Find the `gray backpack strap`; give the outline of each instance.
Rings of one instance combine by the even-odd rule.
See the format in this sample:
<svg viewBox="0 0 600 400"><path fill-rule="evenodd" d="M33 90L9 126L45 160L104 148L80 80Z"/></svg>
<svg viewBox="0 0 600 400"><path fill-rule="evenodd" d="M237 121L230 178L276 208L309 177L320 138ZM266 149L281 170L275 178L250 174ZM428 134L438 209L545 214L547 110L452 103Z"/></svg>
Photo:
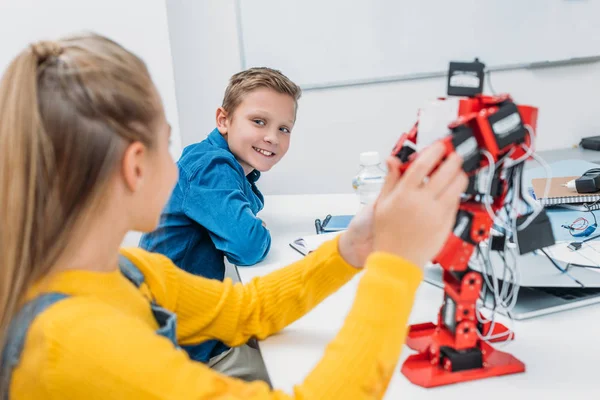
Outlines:
<svg viewBox="0 0 600 400"><path fill-rule="evenodd" d="M36 298L25 304L13 319L7 332L7 338L2 353L2 357L0 367L0 378L5 389L4 393L0 394L2 400L9 400L10 386L13 370L18 366L24 346L28 331L36 317L57 302L70 296L62 293L47 293Z"/></svg>
<svg viewBox="0 0 600 400"><path fill-rule="evenodd" d="M144 276L142 272L126 257L122 255L119 255L119 267L123 275L132 283L139 288L144 281Z"/></svg>

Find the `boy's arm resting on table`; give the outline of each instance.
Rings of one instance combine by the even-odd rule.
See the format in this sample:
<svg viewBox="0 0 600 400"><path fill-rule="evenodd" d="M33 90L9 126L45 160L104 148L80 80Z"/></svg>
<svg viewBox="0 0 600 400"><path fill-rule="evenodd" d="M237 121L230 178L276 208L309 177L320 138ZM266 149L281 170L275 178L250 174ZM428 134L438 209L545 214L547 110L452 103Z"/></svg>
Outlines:
<svg viewBox="0 0 600 400"><path fill-rule="evenodd" d="M186 216L207 229L211 238L217 249L223 251L230 262L236 265L253 265L263 260L270 249L271 239L269 231L262 222L253 212L248 199L244 193L242 184L246 186L245 177L241 176L233 161L225 158L215 158L210 160L203 170L190 177L183 203L183 211Z"/></svg>
<svg viewBox="0 0 600 400"><path fill-rule="evenodd" d="M367 269L360 283L354 304L341 331L327 348L321 361L302 383L294 387L293 395L271 390L264 382L247 383L218 374L202 364L191 361L183 351L175 349L168 340L156 334L140 321L115 312L109 307L101 307L97 310L90 310L84 298L79 312L62 313L73 321L57 321L52 316L52 309L44 314L52 326L61 325L71 327L61 332L48 348L60 356L48 358L44 376L52 380L48 384L55 399L64 398L66 393L72 398L102 399L108 397L139 399L150 398L181 399L216 398L221 396L233 399L290 399L321 398L326 399L381 398L393 373L406 335L408 318L422 273L418 268L398 257L383 253L375 253L367 261ZM55 307L66 307L79 299L65 301ZM106 330L106 326L120 327ZM227 290L238 290L228 285Z"/></svg>

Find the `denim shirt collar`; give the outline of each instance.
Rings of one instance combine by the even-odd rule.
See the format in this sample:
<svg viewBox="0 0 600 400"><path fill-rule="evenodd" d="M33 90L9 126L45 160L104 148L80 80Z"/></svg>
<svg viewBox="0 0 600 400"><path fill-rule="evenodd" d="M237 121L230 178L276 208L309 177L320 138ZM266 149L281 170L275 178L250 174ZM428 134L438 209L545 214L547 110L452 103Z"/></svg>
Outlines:
<svg viewBox="0 0 600 400"><path fill-rule="evenodd" d="M258 170L255 169L247 175L247 177L248 181L252 184L255 184L258 179L260 178L261 174Z"/></svg>
<svg viewBox="0 0 600 400"><path fill-rule="evenodd" d="M215 146L226 150L231 153L227 142L216 127L208 136L209 141ZM246 176L249 182L253 184L261 177L261 173L255 169Z"/></svg>

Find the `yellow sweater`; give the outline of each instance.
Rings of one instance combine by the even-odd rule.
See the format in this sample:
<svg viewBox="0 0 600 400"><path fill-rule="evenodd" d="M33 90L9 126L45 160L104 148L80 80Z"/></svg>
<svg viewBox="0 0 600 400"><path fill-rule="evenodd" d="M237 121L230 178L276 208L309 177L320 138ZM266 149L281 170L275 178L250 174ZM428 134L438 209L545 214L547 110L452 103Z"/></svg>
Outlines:
<svg viewBox="0 0 600 400"><path fill-rule="evenodd" d="M248 383L218 374L202 364L190 361L184 351L175 349L170 341L154 333L157 327L144 292L150 295L162 306L175 312L178 317L178 341L185 345L216 338L231 346L241 345L253 336L262 339L280 330L303 315L352 278L358 271L344 262L337 250L337 239L323 245L320 249L294 264L244 285L199 278L178 269L165 257L138 249L121 250L144 274L147 283L139 290L118 271L103 273L78 270L58 273L44 285L44 291L59 291L73 296L54 304L34 320L27 336L21 362L14 372L11 387L11 399L284 399L346 399L382 397L397 363L407 330L407 322L416 290L423 274L417 267L392 254L376 253L368 258L353 307L336 339L328 346L322 359L306 379L295 387L293 395L271 390L264 382ZM37 296L41 291L39 287L28 292L28 299Z"/></svg>

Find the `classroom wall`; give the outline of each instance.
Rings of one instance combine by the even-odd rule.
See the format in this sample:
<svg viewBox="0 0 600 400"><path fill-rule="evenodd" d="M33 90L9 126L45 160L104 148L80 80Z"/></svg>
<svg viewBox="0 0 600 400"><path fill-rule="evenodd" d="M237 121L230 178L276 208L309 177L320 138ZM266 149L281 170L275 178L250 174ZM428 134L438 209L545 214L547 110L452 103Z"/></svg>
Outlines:
<svg viewBox="0 0 600 400"><path fill-rule="evenodd" d="M14 57L30 43L43 39L56 39L63 36L86 31L91 31L107 36L120 43L144 59L161 95L167 117L172 127L172 143L170 149L174 158L178 158L181 152L181 141L172 62L165 0L50 0L0 0L0 73L2 73ZM140 234L130 233L125 240L124 245L136 245Z"/></svg>
<svg viewBox="0 0 600 400"><path fill-rule="evenodd" d="M0 0L0 74L6 68L11 60L29 43L44 39L57 39L64 36L86 32L93 32L110 37L138 55L146 62L156 85L161 95L167 116L173 128L171 151L174 157L178 158L181 151L181 137L179 133L179 117L175 97L174 78L167 21L165 0L88 0L84 1L74 0Z"/></svg>
<svg viewBox="0 0 600 400"><path fill-rule="evenodd" d="M387 155L400 134L414 123L418 108L429 101L445 94L446 83L444 78L429 79L315 91L306 91L300 101L297 124L294 128L290 150L282 161L262 177L259 185L264 194L331 193L351 193L351 178L358 170L358 156L361 151L376 150L383 155ZM169 0L167 4L183 145L188 145L204 138L214 127L214 112L219 105L229 76L241 69L240 43L234 0ZM600 134L600 121L597 117L600 103L596 95L600 82L600 63L532 70L521 70L491 73L492 85L497 92L509 92L517 102L531 104L541 108L538 123L538 151L576 146L581 137ZM274 35L282 22L273 20Z"/></svg>

